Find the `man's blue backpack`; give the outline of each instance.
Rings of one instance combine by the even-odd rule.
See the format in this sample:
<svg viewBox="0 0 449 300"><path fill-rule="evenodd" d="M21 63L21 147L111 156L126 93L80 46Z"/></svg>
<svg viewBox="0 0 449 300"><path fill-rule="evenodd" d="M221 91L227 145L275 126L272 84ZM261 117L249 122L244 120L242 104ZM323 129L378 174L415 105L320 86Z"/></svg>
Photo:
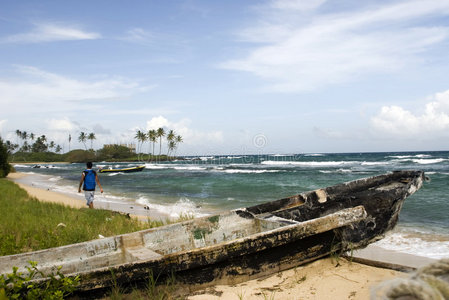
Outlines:
<svg viewBox="0 0 449 300"><path fill-rule="evenodd" d="M85 175L84 179L84 183L83 190L88 191L94 191L96 186L96 172L90 169L86 169L84 172Z"/></svg>

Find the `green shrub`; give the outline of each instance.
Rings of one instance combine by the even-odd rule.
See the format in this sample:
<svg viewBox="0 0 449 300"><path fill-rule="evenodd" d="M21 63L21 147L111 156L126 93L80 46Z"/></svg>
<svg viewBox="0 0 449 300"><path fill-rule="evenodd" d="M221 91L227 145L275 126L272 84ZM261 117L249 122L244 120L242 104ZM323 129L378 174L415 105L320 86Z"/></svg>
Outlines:
<svg viewBox="0 0 449 300"><path fill-rule="evenodd" d="M11 167L9 163L8 162L8 153L6 145L4 143L0 136L0 178L6 177L9 173L11 169Z"/></svg>
<svg viewBox="0 0 449 300"><path fill-rule="evenodd" d="M26 267L28 272L25 274L18 272L18 268L14 267L12 273L5 275L7 276L0 275L0 299L63 299L72 293L73 293L80 280L78 276L72 278L70 277L65 277L60 271L59 267L56 274L45 274L37 268L37 262L29 261L31 267ZM49 277L48 281L38 284L32 281L32 280L40 277L44 278Z"/></svg>
<svg viewBox="0 0 449 300"><path fill-rule="evenodd" d="M15 162L58 162L65 161L66 159L64 154L59 154L51 152L17 152L11 155L10 156L10 161Z"/></svg>
<svg viewBox="0 0 449 300"><path fill-rule="evenodd" d="M131 157L135 154L127 147L115 144L113 145L104 146L102 149L98 150L98 156L101 160L122 159L128 158Z"/></svg>
<svg viewBox="0 0 449 300"><path fill-rule="evenodd" d="M82 149L75 149L77 150L73 150L66 154L66 159L68 162L75 163L81 163L91 161L96 161L96 156L94 151L80 150Z"/></svg>

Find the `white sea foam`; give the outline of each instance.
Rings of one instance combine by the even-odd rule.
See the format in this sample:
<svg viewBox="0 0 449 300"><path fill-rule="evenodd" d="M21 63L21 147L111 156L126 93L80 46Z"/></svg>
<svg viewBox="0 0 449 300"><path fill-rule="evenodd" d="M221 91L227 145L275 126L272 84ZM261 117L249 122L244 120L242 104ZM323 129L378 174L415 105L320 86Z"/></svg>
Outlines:
<svg viewBox="0 0 449 300"><path fill-rule="evenodd" d="M390 162L367 162L365 161L361 163L361 165L368 166L384 165L388 165L392 163Z"/></svg>
<svg viewBox="0 0 449 300"><path fill-rule="evenodd" d="M319 172L325 174L340 173L340 174L343 173L351 173L354 171L350 169L345 169L339 168L341 169L333 170L319 170Z"/></svg>
<svg viewBox="0 0 449 300"><path fill-rule="evenodd" d="M228 169L224 170L215 170L218 171L231 174L253 174L270 173L274 173L281 172L278 170L268 170L264 169L260 170L254 170L236 169Z"/></svg>
<svg viewBox="0 0 449 300"><path fill-rule="evenodd" d="M435 159L413 159L411 160L415 163L422 164L433 164L440 163L444 161L446 161L449 159L437 158Z"/></svg>
<svg viewBox="0 0 449 300"><path fill-rule="evenodd" d="M401 159L412 158L428 158L432 157L432 155L424 154L418 154L416 155L398 155L388 156L386 157L395 158Z"/></svg>
<svg viewBox="0 0 449 300"><path fill-rule="evenodd" d="M173 166L173 169L178 170L204 170L208 169L206 167L192 166Z"/></svg>
<svg viewBox="0 0 449 300"><path fill-rule="evenodd" d="M17 168L31 168L34 166L32 165L28 165L18 164L14 164L14 167Z"/></svg>
<svg viewBox="0 0 449 300"><path fill-rule="evenodd" d="M212 156L203 156L205 157L200 157L201 160L205 161L214 159L214 157Z"/></svg>
<svg viewBox="0 0 449 300"><path fill-rule="evenodd" d="M207 168L208 167L191 165L173 164L145 164L145 165L147 169L160 170L166 169L183 170L188 170L197 171L206 170Z"/></svg>
<svg viewBox="0 0 449 300"><path fill-rule="evenodd" d="M313 153L309 154L304 154L304 156L309 157L316 157L325 156L324 154L316 153Z"/></svg>
<svg viewBox="0 0 449 300"><path fill-rule="evenodd" d="M154 210L159 212L162 214L167 215L173 218L178 218L185 215L189 216L198 217L206 216L206 213L201 212L201 208L196 205L196 204L185 197L180 198L176 203L172 204L165 204L165 205L153 203L151 200L144 196L141 196L135 201L139 204L148 206L150 210Z"/></svg>
<svg viewBox="0 0 449 300"><path fill-rule="evenodd" d="M298 161L263 161L265 162L261 162L261 164L268 165L291 165L295 166L314 167L323 167L329 166L327 167L337 166L348 165L358 163L354 161L310 161L306 162Z"/></svg>
<svg viewBox="0 0 449 300"><path fill-rule="evenodd" d="M147 164L149 163L145 164L145 167L148 169L168 169L169 167L169 165L159 164Z"/></svg>
<svg viewBox="0 0 449 300"><path fill-rule="evenodd" d="M403 233L399 232L394 232L389 234L383 239L374 244L385 249L421 256L437 259L446 258L449 252L449 240L443 241L430 241L422 239L417 236L413 237L410 237Z"/></svg>
<svg viewBox="0 0 449 300"><path fill-rule="evenodd" d="M52 177L47 180L54 182L59 181L63 178L59 176L55 176L57 177Z"/></svg>

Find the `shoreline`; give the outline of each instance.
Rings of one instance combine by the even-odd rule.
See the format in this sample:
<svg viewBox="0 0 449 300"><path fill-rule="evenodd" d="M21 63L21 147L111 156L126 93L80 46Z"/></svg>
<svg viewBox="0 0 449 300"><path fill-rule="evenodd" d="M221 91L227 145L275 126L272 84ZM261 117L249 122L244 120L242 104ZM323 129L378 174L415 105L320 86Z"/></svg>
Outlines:
<svg viewBox="0 0 449 300"><path fill-rule="evenodd" d="M13 181L26 191L31 196L36 198L41 201L46 202L57 203L80 209L81 208L87 208L86 202L83 193L70 194L41 187L35 186L31 180L33 175L19 172L15 172L8 175L6 179ZM122 213L127 214L131 217L136 218L142 221L146 221L149 219L166 221L170 217L157 212L145 210L143 206L131 205L124 203L120 203L104 200L104 195L96 192L94 203L94 208L99 209L111 210ZM77 187L74 186L75 191Z"/></svg>

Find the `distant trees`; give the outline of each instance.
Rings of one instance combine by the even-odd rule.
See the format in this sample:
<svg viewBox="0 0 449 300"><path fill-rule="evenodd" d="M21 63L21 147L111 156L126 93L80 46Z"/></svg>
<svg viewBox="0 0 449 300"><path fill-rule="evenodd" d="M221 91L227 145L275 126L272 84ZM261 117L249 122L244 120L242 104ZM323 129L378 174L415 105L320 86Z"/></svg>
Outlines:
<svg viewBox="0 0 449 300"><path fill-rule="evenodd" d="M147 136L148 136L148 140L149 140L151 146L151 142L152 144L152 155L154 155L154 149L157 138L157 134L156 130L149 130Z"/></svg>
<svg viewBox="0 0 449 300"><path fill-rule="evenodd" d="M85 150L87 150L86 142L87 138L87 136L85 132L80 132L80 134L78 138L78 141L84 144Z"/></svg>
<svg viewBox="0 0 449 300"><path fill-rule="evenodd" d="M5 143L8 153L12 154L15 151L27 153L31 152L35 153L40 152L47 152L49 148L51 150L54 148L62 148L53 141L48 141L46 136L42 135L36 138L36 134L27 132L25 131L17 130L15 131L17 138L17 144L10 141L6 141Z"/></svg>
<svg viewBox="0 0 449 300"><path fill-rule="evenodd" d="M93 140L97 139L96 138L95 133L91 133L87 134L84 132L80 132L78 139L78 141L84 144L85 150L87 150L86 141L89 140L91 141L91 145L90 149L93 150ZM69 142L71 138L71 137L69 134Z"/></svg>
<svg viewBox="0 0 449 300"><path fill-rule="evenodd" d="M125 146L121 145L114 144L112 145L105 145L102 149L98 150L97 154L97 158L98 157L104 160L119 159L125 159L130 157L134 155L133 151L129 148Z"/></svg>
<svg viewBox="0 0 449 300"><path fill-rule="evenodd" d="M162 128L158 128L156 132L156 137L160 138L159 139L160 147L159 155L161 155L162 139L163 136L165 136L165 130Z"/></svg>
<svg viewBox="0 0 449 300"><path fill-rule="evenodd" d="M89 133L88 137L87 135L87 140L88 138L91 142L91 150L93 150L93 140L97 139L96 138L95 133Z"/></svg>
<svg viewBox="0 0 449 300"><path fill-rule="evenodd" d="M64 149L54 141L49 141L46 135L37 136L36 134L23 131L17 129L15 133L17 137L17 144L10 141L6 141L5 144L8 152L12 154L12 153L19 152L30 153L51 152L53 151L57 153L61 152ZM90 140L90 149L93 150L93 141L96 140L96 135L92 132L88 134L84 132L81 132L78 137L78 141L84 144L85 150L87 150L86 140ZM70 153L71 147L72 135L68 133L69 151Z"/></svg>
<svg viewBox="0 0 449 300"><path fill-rule="evenodd" d="M43 136L38 137L34 143L33 142L32 148L32 152L45 152L48 150L49 146L46 144L47 140L46 136L45 135L41 135Z"/></svg>
<svg viewBox="0 0 449 300"><path fill-rule="evenodd" d="M183 138L179 135L176 134L174 130L169 130L167 134L164 128L159 128L156 130L150 130L146 133L140 130L140 129L136 131L135 138L137 141L137 152L140 153L142 152L142 147L145 141L149 141L149 151L152 147L152 154L154 157L154 152L155 144L159 141L159 157L162 153L163 137L166 137L167 145L167 157L176 150L179 144L183 142Z"/></svg>
<svg viewBox="0 0 449 300"><path fill-rule="evenodd" d="M122 158L127 155L130 159L133 155L135 149L137 153L146 152L142 149L146 142L148 142L148 153L155 157L155 148L157 143L159 143L159 156L166 156L162 154L163 148L167 150L166 155L167 157L174 154L184 139L173 130L169 130L161 127L161 128L149 130L146 132L141 130L137 130L134 137L137 141L137 149L125 145L128 150L122 149L114 149L114 154L111 154L111 148L106 151L102 149L94 151L93 147L93 143L97 138L94 132L88 133L84 131L78 133L78 141L84 145L85 150L79 150L76 155L76 160L81 159L83 151L92 152L94 158L103 157L118 158ZM3 144L8 154L14 154L11 158L25 161L33 157L42 157L57 154L63 152L63 148L54 141L50 140L46 135L38 135L26 131L16 130L15 134L17 138L17 143L6 141ZM68 132L69 152L73 152L71 148L72 135ZM90 141L90 150L87 146L88 141ZM45 152L44 156L40 155ZM34 153L40 154L36 156Z"/></svg>
<svg viewBox="0 0 449 300"><path fill-rule="evenodd" d="M141 147L142 149L143 144L145 141L147 136L146 135L143 131L139 130L136 133L135 137L137 140L137 148L136 150L139 154L141 151Z"/></svg>

